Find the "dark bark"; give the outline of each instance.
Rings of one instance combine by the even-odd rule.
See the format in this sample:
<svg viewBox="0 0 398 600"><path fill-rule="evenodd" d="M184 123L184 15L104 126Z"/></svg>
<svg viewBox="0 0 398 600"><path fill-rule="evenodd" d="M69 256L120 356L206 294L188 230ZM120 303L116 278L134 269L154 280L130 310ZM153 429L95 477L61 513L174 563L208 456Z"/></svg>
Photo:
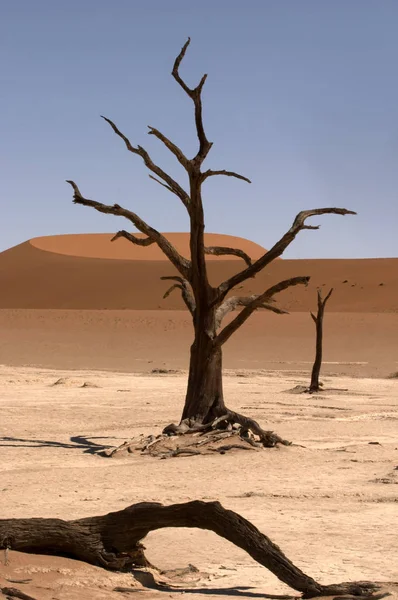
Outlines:
<svg viewBox="0 0 398 600"><path fill-rule="evenodd" d="M29 595L16 588L12 587L0 587L0 591L4 597L8 600L15 600L13 599L22 600L35 600L37 599Z"/></svg>
<svg viewBox="0 0 398 600"><path fill-rule="evenodd" d="M268 569L287 585L301 592L308 598L323 595L351 594L360 595L376 589L376 585L351 583L334 585L322 585L296 567L272 541L252 524L237 513L225 509L217 502L192 501L187 503L166 506L156 503L139 503L120 511L101 516L92 517L71 521L38 518L26 519L0 519L0 547L23 552L67 556L112 570L126 570L134 567L148 565L141 542L150 531L168 527L182 527L206 529L212 531L246 551L252 558Z"/></svg>
<svg viewBox="0 0 398 600"><path fill-rule="evenodd" d="M190 255L189 260L181 255L165 237L133 212L115 204L108 205L83 197L78 187L73 181L69 181L74 190L74 203L90 207L100 212L126 218L147 237L143 240L124 230L117 233L114 239L123 237L132 243L144 246L156 243L178 271L180 276L174 278L175 284L165 292L166 296L175 289L180 289L186 305L192 314L194 327L194 340L192 345L187 394L180 426L169 426L168 432L181 433L185 430L201 426L221 416L226 416L230 424L235 414L239 423L250 421L252 431L259 430L264 444L268 433L264 432L257 423L226 409L223 398L221 372L222 364L221 347L256 309L264 308L281 313L285 312L272 304L274 294L291 286L308 282L309 277L297 277L278 283L257 297L226 299L227 294L237 285L254 276L282 254L300 231L319 227L305 224L309 217L327 214L356 214L344 208L319 208L300 212L289 229L274 246L259 259L252 263L250 257L240 249L221 247L206 247L204 243L205 220L202 198L202 186L208 178L219 175L232 177L251 183L248 178L233 171L208 169L202 171L202 166L212 146L206 135L203 120L202 93L207 76L203 76L196 87L190 88L180 75L179 69L190 42L189 38L174 62L172 75L177 83L193 102L198 148L196 155L190 160L175 143L154 127L149 126L149 134L161 141L175 157L186 172L189 182L189 193L159 166L155 164L146 150L141 146L133 146L128 137L108 118L103 117L116 134L124 143L128 151L140 157L150 172L150 177L177 196L188 211L190 222ZM206 254L240 256L248 267L213 289L209 282L206 267ZM221 332L217 331L223 316L238 307L244 308Z"/></svg>
<svg viewBox="0 0 398 600"><path fill-rule="evenodd" d="M312 371L311 380L309 391L310 393L319 392L321 388L319 380L320 372L322 364L323 342L323 322L325 307L327 302L331 296L333 291L333 287L324 299L322 297L321 290L318 290L318 308L316 317L312 312L311 316L315 324L316 330L316 348L315 359Z"/></svg>
<svg viewBox="0 0 398 600"><path fill-rule="evenodd" d="M182 418L183 421L187 419L193 424L205 424L213 421L225 413L226 409L224 402L222 376L222 348L215 348L212 340L208 339L206 335L198 335L191 347L190 365L187 390Z"/></svg>

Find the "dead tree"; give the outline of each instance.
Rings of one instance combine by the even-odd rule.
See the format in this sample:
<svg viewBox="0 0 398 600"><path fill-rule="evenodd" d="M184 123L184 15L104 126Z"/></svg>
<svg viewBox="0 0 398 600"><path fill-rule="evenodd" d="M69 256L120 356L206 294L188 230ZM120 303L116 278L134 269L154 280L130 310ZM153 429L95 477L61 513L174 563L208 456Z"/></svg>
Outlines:
<svg viewBox="0 0 398 600"><path fill-rule="evenodd" d="M0 548L31 553L67 556L111 570L128 570L132 568L149 565L144 553L145 548L141 542L150 531L168 527L179 527L198 528L212 531L246 551L253 559L268 569L287 585L303 593L303 597L330 596L349 594L358 595L371 594L379 587L374 584L365 582L322 585L296 567L272 541L247 520L233 511L224 509L219 502L190 501L186 503L164 506L159 503L144 502L133 505L123 510L103 515L68 521L49 518L5 519L0 520Z"/></svg>
<svg viewBox="0 0 398 600"><path fill-rule="evenodd" d="M322 363L323 341L323 322L325 307L327 302L331 296L333 291L332 287L327 295L323 300L321 290L318 290L318 308L316 317L311 311L311 316L315 324L316 330L316 350L315 359L312 371L310 387L308 391L311 393L319 392L321 388L319 377Z"/></svg>
<svg viewBox="0 0 398 600"><path fill-rule="evenodd" d="M272 248L254 262L240 249L221 247L206 247L204 241L205 220L202 198L202 186L209 178L221 175L235 178L250 183L250 179L232 171L216 169L203 170L202 166L212 146L205 133L202 115L202 90L208 75L204 75L196 87L190 88L181 77L179 69L189 44L189 38L174 63L172 75L181 88L193 102L196 131L199 143L198 151L193 158L188 158L181 149L155 127L149 126L149 133L163 143L186 171L189 183L189 192L156 164L142 146L134 146L110 119L103 117L113 130L123 141L128 151L140 157L150 172L149 177L179 198L187 211L190 222L190 258L182 256L166 237L152 227L135 213L115 203L107 204L85 198L74 181L68 181L74 190L74 203L90 207L100 212L125 218L146 237L142 239L124 230L118 232L113 239L124 238L135 244L146 246L156 243L178 272L166 278L175 282L165 295L178 288L193 319L194 339L191 347L188 386L180 425L173 424L166 428L167 433L183 433L196 430L218 419L224 422L237 423L247 430L255 431L265 446L273 446L283 440L271 432L266 432L253 420L229 410L224 403L222 380L222 347L244 322L258 309L263 308L279 313L286 312L274 305L274 296L292 286L308 284L309 276L294 277L277 283L258 295L247 297L229 296L236 286L255 276L274 260L279 257L302 230L312 230L320 227L306 224L308 218L317 215L331 214L346 215L355 213L344 208L325 208L306 210L299 213L290 228ZM239 256L246 264L245 268L215 287L210 285L206 267L206 254ZM229 312L242 309L228 324L222 327L222 320Z"/></svg>

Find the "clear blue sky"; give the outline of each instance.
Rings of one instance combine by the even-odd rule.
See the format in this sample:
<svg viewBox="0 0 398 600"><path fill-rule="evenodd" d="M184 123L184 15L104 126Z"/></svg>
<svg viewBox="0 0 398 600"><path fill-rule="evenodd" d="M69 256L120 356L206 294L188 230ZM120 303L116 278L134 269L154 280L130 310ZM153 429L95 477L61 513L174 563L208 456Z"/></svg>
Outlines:
<svg viewBox="0 0 398 600"><path fill-rule="evenodd" d="M359 211L357 217L326 216L314 221L323 225L319 232L304 231L284 257L371 257L398 256L398 34L398 0L131 0L1 0L0 5L1 106L0 117L1 199L2 212L0 250L35 236L76 232L110 232L129 225L121 220L73 205L67 179L74 179L87 197L131 207L160 231L187 231L186 211L173 196L149 179L140 158L129 154L99 114L112 118L134 143L144 145L159 163L184 182L183 173L155 138L147 136L146 125L158 127L192 156L196 148L191 102L170 76L173 61L188 35L193 39L181 72L193 86L204 72L209 74L204 93L204 113L208 138L215 143L207 162L211 168L238 170L253 180L252 185L222 177L205 185L207 230L244 236L268 247L289 227L298 210L326 206L341 206Z"/></svg>

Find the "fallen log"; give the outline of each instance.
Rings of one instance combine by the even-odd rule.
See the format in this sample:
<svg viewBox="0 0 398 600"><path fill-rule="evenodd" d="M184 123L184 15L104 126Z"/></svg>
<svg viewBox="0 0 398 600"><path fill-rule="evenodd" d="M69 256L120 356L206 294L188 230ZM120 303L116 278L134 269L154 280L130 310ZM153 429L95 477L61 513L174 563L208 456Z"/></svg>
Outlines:
<svg viewBox="0 0 398 600"><path fill-rule="evenodd" d="M268 569L287 585L301 592L304 597L351 595L364 597L377 598L372 594L380 587L370 582L352 582L328 585L321 584L294 565L284 554L281 549L251 523L240 515L224 508L219 502L192 501L167 506L157 503L144 502L132 505L123 510L103 515L68 521L49 518L5 519L0 520L0 548L25 552L66 556L109 569L124 571L148 565L141 542L150 531L167 527L184 527L210 530L246 551L253 559Z"/></svg>

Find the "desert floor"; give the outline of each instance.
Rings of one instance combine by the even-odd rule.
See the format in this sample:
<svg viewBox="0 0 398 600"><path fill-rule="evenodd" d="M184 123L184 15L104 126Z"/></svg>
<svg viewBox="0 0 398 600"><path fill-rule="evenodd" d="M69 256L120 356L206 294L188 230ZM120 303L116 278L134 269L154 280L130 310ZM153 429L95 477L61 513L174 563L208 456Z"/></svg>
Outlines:
<svg viewBox="0 0 398 600"><path fill-rule="evenodd" d="M106 513L140 501L178 502L192 499L217 500L252 521L259 529L271 537L300 568L324 583L354 580L397 581L398 547L397 531L398 513L398 380L340 376L324 376L325 391L316 396L296 395L287 391L309 380L302 367L288 370L280 371L229 370L225 377L225 391L229 407L252 416L264 425L299 445L286 448L167 459L131 455L117 459L102 458L95 452L136 435L158 432L166 424L179 418L183 401L187 374L120 373L96 370L68 370L14 366L1 366L1 463L0 496L2 517L57 517L68 519ZM199 530L166 529L150 534L145 543L149 560L163 570L183 568L193 563L200 571L174 581L170 572L163 577L179 587L150 588L151 574L141 575L141 584L130 574L114 574L69 559L28 555L8 551L8 565L4 551L0 551L0 586L18 587L38 600L110 600L133 597L139 593L145 597L169 597L208 598L298 596L243 552L214 534Z"/></svg>
<svg viewBox="0 0 398 600"><path fill-rule="evenodd" d="M170 310L114 310L0 309L0 364L31 366L59 369L95 369L128 372L150 372L155 368L188 369L189 349L192 342L192 321L188 311ZM356 377L387 377L398 370L397 342L398 338L398 312L340 312L326 311L324 322L324 344L323 373L331 375L344 375ZM253 314L224 347L224 366L228 369L296 370L309 372L314 359L314 325L308 312L293 312L288 315L278 315L266 311Z"/></svg>

